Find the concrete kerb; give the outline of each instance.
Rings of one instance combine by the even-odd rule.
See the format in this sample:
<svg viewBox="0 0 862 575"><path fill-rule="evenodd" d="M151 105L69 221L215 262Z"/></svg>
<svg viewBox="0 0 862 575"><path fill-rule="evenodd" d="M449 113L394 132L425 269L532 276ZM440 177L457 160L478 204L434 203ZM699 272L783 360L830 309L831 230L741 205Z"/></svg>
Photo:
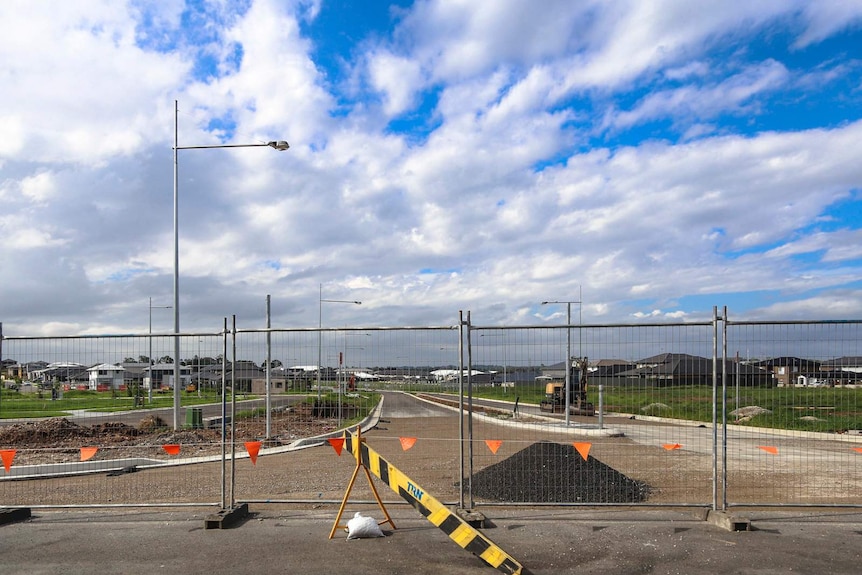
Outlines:
<svg viewBox="0 0 862 575"><path fill-rule="evenodd" d="M533 414L529 415L530 418L540 420L540 423L535 423L495 417L474 410L473 416L487 422L509 427L524 429L548 431L570 435L594 437L625 437L624 431L608 427L600 428L596 425L578 423L567 426L558 419ZM447 404L446 402L415 395L420 401L457 412L460 408ZM556 424L549 427L548 423ZM498 401L498 403L512 403Z"/></svg>

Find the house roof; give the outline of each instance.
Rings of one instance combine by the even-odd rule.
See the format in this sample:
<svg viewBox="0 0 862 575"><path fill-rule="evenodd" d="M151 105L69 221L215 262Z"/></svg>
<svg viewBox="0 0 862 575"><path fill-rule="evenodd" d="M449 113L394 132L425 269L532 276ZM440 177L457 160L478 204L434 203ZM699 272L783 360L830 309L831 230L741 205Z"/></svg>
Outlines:
<svg viewBox="0 0 862 575"><path fill-rule="evenodd" d="M117 371L115 372L126 371L122 366L120 366L104 363L93 366L87 369L88 372L101 371Z"/></svg>
<svg viewBox="0 0 862 575"><path fill-rule="evenodd" d="M838 358L829 360L821 363L821 367L862 367L862 356L845 356Z"/></svg>

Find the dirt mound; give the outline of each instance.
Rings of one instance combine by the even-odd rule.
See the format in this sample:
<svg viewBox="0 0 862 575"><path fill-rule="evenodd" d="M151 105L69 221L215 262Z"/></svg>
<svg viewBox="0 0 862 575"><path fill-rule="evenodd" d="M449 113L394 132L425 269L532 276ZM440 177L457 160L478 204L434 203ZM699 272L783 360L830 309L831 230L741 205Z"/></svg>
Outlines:
<svg viewBox="0 0 862 575"><path fill-rule="evenodd" d="M150 414L144 416L136 427L119 422L107 422L90 425L80 425L66 418L53 418L0 426L0 449L16 449L16 465L69 462L80 460L80 447L91 446L100 448L93 460L139 457L169 459L169 455L163 450L162 445L177 444L182 446L183 457L220 455L223 451L221 429L186 429L174 431L158 416ZM336 421L328 418L316 418L303 411L295 413L291 410L272 419L271 439L266 440L266 419L257 417L237 421L235 438L237 449L242 450L244 441L265 440L269 444L287 444L299 438L315 436L332 431L336 428ZM232 441L229 433L226 441Z"/></svg>
<svg viewBox="0 0 862 575"><path fill-rule="evenodd" d="M138 430L122 423L114 422L108 422L91 426L81 426L64 418L49 418L51 419L15 424L8 426L0 427L0 445L12 447L23 445L30 447L55 446L77 441L81 439L98 438L104 440L123 441L135 438L139 434Z"/></svg>
<svg viewBox="0 0 862 575"><path fill-rule="evenodd" d="M646 500L650 489L648 485L628 477L591 456L585 461L573 446L547 442L537 442L502 461L475 473L473 477L473 492L477 497L498 501L549 503L571 502L576 503L634 503Z"/></svg>

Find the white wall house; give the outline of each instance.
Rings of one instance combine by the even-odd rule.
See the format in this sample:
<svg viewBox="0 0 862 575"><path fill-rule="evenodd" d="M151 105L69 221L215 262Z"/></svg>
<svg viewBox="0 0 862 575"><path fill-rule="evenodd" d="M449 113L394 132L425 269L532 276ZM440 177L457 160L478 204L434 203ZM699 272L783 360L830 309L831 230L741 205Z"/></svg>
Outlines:
<svg viewBox="0 0 862 575"><path fill-rule="evenodd" d="M124 383L123 371L125 371L123 367L109 364L99 364L88 369L89 381L88 386L90 390L97 390L99 385L106 385L112 389L120 389Z"/></svg>

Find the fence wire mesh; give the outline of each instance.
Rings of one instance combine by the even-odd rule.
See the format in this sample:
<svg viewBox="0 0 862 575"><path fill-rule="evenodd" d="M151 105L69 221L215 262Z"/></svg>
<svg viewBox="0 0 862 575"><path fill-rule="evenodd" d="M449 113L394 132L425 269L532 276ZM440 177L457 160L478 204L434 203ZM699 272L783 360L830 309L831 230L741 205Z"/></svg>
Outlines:
<svg viewBox="0 0 862 575"><path fill-rule="evenodd" d="M860 322L735 322L717 317L715 322L676 324L527 326L451 326L408 328L226 329L224 333L180 334L180 381L174 384L174 336L161 334L51 338L2 337L3 385L0 394L0 447L6 468L0 478L0 500L5 506L231 505L237 502L331 502L341 500L355 462L326 440L368 421L362 435L377 452L440 501L466 506L496 504L565 505L862 505L862 434ZM373 495L361 477L351 497L370 501ZM379 491L385 501L398 501L398 496L384 488Z"/></svg>

